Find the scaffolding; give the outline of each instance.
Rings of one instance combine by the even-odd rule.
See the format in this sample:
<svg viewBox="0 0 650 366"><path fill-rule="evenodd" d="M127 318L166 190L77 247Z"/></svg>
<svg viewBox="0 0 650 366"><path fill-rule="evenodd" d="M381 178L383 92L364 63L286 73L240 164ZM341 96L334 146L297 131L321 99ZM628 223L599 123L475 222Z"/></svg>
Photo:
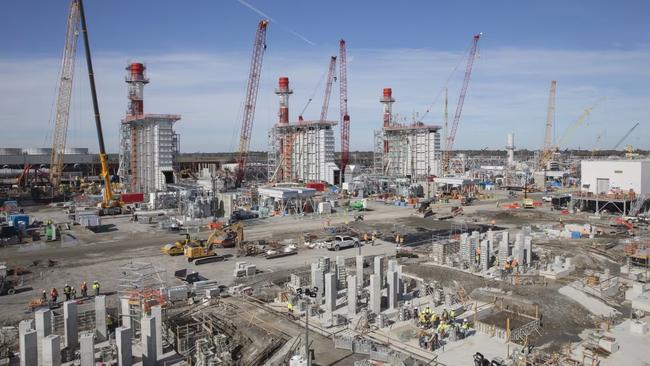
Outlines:
<svg viewBox="0 0 650 366"><path fill-rule="evenodd" d="M122 266L120 270L122 274L119 280L118 289L118 294L121 304L128 303L128 315L124 307L121 308L121 316L130 318L132 327L136 331L140 329L139 321L145 313L149 313L152 306L160 305L166 308L167 304L165 270L155 267L152 263L136 262L131 262Z"/></svg>
<svg viewBox="0 0 650 366"><path fill-rule="evenodd" d="M333 121L302 121L296 124L281 123L275 125L269 133L269 144L268 167L269 181L273 182L316 181L333 181L329 170L333 170L335 145L333 128L337 123Z"/></svg>

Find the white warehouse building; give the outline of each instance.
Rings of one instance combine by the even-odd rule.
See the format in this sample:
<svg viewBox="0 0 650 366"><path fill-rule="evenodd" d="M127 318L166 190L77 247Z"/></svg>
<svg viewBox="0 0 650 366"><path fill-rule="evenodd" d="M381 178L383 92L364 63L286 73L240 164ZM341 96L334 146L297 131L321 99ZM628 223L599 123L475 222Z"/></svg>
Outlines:
<svg viewBox="0 0 650 366"><path fill-rule="evenodd" d="M581 186L583 191L595 194L605 194L611 191L621 191L627 193L632 191L637 195L644 196L650 194L650 160L583 160L581 163Z"/></svg>

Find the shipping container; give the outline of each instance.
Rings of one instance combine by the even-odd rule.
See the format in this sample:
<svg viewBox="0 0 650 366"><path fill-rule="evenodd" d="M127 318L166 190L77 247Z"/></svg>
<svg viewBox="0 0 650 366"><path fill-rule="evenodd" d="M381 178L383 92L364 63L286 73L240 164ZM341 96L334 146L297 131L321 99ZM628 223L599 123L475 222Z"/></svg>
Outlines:
<svg viewBox="0 0 650 366"><path fill-rule="evenodd" d="M140 203L144 202L144 193L140 192L135 192L133 193L122 193L120 196L120 200L125 204Z"/></svg>

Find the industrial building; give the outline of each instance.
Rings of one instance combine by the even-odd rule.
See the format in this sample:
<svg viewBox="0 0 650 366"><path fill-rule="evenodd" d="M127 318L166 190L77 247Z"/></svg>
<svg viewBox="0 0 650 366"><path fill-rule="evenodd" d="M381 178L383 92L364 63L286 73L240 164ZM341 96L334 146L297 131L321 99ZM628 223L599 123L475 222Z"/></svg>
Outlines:
<svg viewBox="0 0 650 366"><path fill-rule="evenodd" d="M424 181L441 174L440 126L432 125L426 125L420 122L415 122L410 125L402 125L393 122L392 105L395 101L392 96L392 88L384 88L383 95L380 101L383 105L383 128L375 133L375 173L395 177L409 177L415 181Z"/></svg>
<svg viewBox="0 0 650 366"><path fill-rule="evenodd" d="M271 130L269 134L268 173L269 182L299 182L322 181L332 184L338 181L338 168L334 161L335 145L334 132L333 128L337 123L333 121L317 120L313 121L301 120L295 123L289 123L289 97L294 91L290 89L288 77L279 77L279 86L275 93L279 96L279 121Z"/></svg>
<svg viewBox="0 0 650 366"><path fill-rule="evenodd" d="M126 82L128 86L128 98L129 102L126 117L121 121L120 138L120 161L119 174L125 187L132 192L152 193L166 190L166 185L174 182L174 162L179 150L179 137L173 128L174 123L180 120L181 116L170 114L145 114L143 107L143 96L144 86L150 82L145 73L147 67L141 63L132 63L127 66Z"/></svg>
<svg viewBox="0 0 650 366"><path fill-rule="evenodd" d="M650 194L650 160L582 160L580 165L581 169L581 183L583 191L595 194L605 194L612 190L616 190L628 193L633 192L637 195L645 195Z"/></svg>

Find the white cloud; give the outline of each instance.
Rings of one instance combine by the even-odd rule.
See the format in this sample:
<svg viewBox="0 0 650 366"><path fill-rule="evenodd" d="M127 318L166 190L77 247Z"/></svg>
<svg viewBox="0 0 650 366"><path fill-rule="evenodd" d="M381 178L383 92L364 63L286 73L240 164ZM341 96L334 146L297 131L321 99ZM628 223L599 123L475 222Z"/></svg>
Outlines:
<svg viewBox="0 0 650 366"><path fill-rule="evenodd" d="M558 135L580 115L581 111L602 96L607 96L607 101L594 109L586 127L581 127L568 145L591 148L600 132L607 131L602 147L612 146L634 122L642 122L634 136L646 136L650 130L643 119L650 113L650 71L647 67L650 50L625 51L621 50L581 51L507 48L482 50L476 62L457 137L456 148L503 147L507 132L515 132L518 147L538 148L542 143L549 79L558 79L557 122ZM250 54L233 52L216 54L193 52L128 56L114 53L99 53L94 57L100 105L108 150L115 152L118 147L118 124L126 108L126 86L124 82L124 68L128 59L146 61L151 82L145 89L145 111L155 113L178 113L184 117L176 126L181 135L182 151L233 151L237 146L241 104L246 84ZM381 126L381 106L378 102L383 87L392 87L397 102L393 110L405 117L424 112L444 86L452 70L459 65L449 84L450 116L453 116L465 65L459 54L418 49L380 50L349 49L348 70L352 149L371 150L372 130ZM0 59L0 121L4 129L0 136L0 146L48 146L51 134L51 113L59 59ZM267 130L277 118L277 98L273 92L279 75L289 76L294 93L291 98L291 116L295 120L328 65L329 53L316 51L295 55L279 54L270 47L264 61L251 148L265 150ZM84 61L78 58L68 146L84 146L97 149ZM323 93L319 89L304 118L316 118L319 114ZM442 102L439 98L424 122L439 124L442 119ZM333 91L329 113L330 119L338 119L338 83ZM650 148L645 139L633 137L628 141L644 148Z"/></svg>

